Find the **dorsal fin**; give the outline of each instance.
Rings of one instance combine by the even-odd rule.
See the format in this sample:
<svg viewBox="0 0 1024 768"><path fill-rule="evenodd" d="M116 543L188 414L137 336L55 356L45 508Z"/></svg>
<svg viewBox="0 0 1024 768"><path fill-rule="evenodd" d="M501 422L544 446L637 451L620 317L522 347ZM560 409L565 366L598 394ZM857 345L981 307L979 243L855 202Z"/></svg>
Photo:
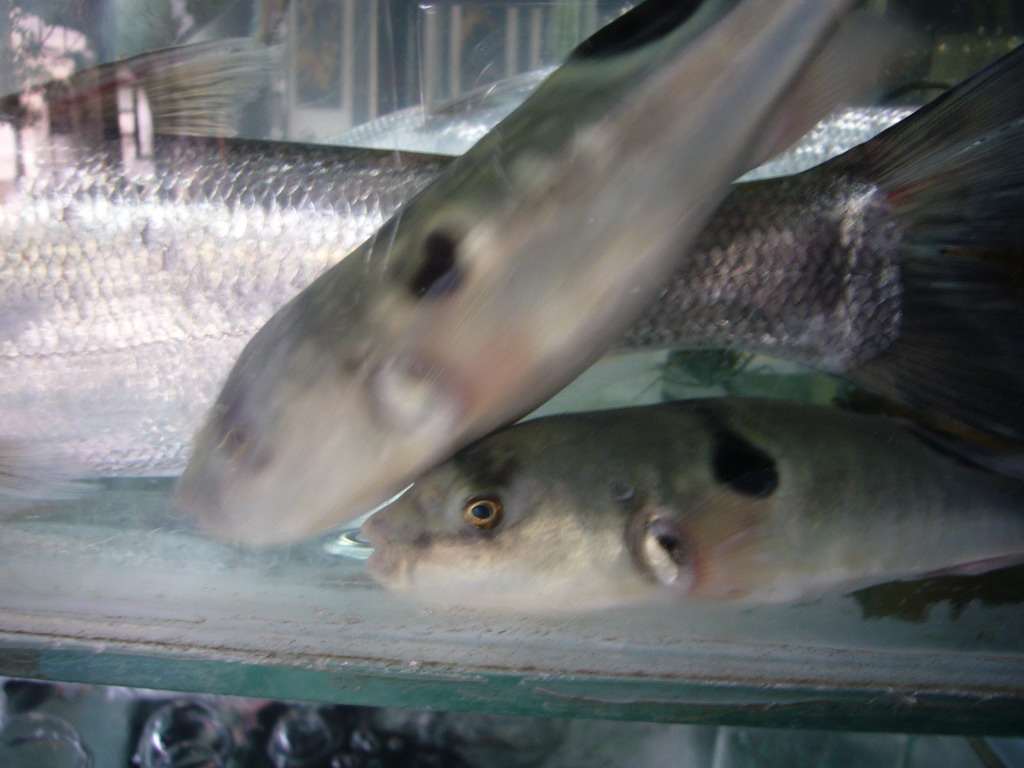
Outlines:
<svg viewBox="0 0 1024 768"><path fill-rule="evenodd" d="M602 28L578 45L569 55L568 61L578 61L616 56L645 46L666 36L691 19L699 8L717 0L646 0Z"/></svg>

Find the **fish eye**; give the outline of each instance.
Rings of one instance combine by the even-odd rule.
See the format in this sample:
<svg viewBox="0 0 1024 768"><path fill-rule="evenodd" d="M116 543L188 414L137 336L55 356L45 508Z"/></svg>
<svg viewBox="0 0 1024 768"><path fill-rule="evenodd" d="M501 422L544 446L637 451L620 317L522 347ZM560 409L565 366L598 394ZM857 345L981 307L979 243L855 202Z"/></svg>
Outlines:
<svg viewBox="0 0 1024 768"><path fill-rule="evenodd" d="M230 426L223 429L221 438L217 445L217 449L224 454L226 459L231 462L240 462L251 449L252 443L247 434L240 426Z"/></svg>
<svg viewBox="0 0 1024 768"><path fill-rule="evenodd" d="M488 530L497 526L503 518L503 505L498 497L480 496L475 496L466 501L463 508L463 515L466 522L481 530Z"/></svg>
<svg viewBox="0 0 1024 768"><path fill-rule="evenodd" d="M429 233L423 242L423 257L420 265L408 287L414 297L433 299L450 295L459 287L464 273L460 267L458 257L458 240L449 233L439 230Z"/></svg>

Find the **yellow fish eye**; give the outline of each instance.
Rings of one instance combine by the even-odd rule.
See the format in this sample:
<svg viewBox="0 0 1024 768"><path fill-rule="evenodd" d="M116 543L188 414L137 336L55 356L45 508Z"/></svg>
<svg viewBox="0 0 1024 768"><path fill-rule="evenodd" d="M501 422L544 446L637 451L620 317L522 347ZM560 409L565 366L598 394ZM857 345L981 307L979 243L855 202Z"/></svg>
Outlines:
<svg viewBox="0 0 1024 768"><path fill-rule="evenodd" d="M468 499L464 504L463 513L464 519L476 528L484 530L492 529L501 522L503 515L503 505L498 497L475 496Z"/></svg>

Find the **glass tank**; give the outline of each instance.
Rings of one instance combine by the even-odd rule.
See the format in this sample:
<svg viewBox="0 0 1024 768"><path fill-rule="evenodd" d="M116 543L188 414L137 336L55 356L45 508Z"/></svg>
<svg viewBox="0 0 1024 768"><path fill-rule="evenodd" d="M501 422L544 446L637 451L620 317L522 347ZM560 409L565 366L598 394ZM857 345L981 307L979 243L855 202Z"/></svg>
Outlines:
<svg viewBox="0 0 1024 768"><path fill-rule="evenodd" d="M190 728L200 731L187 765L229 765L223 740L259 732L260 765L321 765L288 760L289 739L351 739L363 725L405 756L417 727L434 735L431 750L464 749L444 765L478 765L455 736L437 737L444 715L394 713L395 709L524 717L497 750L537 740L537 765L615 764L627 753L652 764L670 754L696 766L758 765L762 753L785 765L1010 765L1021 760L1016 742L975 738L1024 736L1024 567L889 583L794 604L759 606L665 602L593 612L529 615L425 606L380 587L363 567L370 549L354 525L289 546L256 551L222 544L203 535L174 508L174 489L195 432L240 348L256 328L236 324L224 337L197 336L170 317L165 332L138 339L136 317L160 318L158 302L139 299L102 333L115 341L107 351L88 349L69 363L18 347L60 288L45 289L11 296L0 312L0 455L35 468L23 487L0 497L0 675L10 679L0 703L0 752L24 741L20 727L60 752L66 765L179 765L148 761L143 746L158 744L153 718L191 701ZM232 117L231 134L242 138L460 155L524 99L579 41L626 10L628 3L599 0L500 1L310 0L236 2L81 3L8 0L0 29L0 81L9 93L82 69L175 44L245 37L270 50ZM843 380L757 353L676 350L623 354L603 359L537 412L546 414L711 396L764 396L882 411L887 407ZM877 101L870 120L822 128L759 175L789 174L816 164L891 124L1024 41L1024 6L993 1L939 9L933 2L868 2L915 29L897 84ZM120 709L119 743L101 745L79 717L94 698ZM39 706L20 703L32 680L60 682ZM46 255L8 253L1 263L10 276L24 260L47 270ZM223 254L223 271L266 279L232 252ZM603 736L620 743L613 757L599 758L587 744ZM267 296L258 308L264 317L291 296ZM151 278L141 272L126 282L142 297ZM62 479L42 493L35 480ZM160 268L174 267L173 243ZM230 239L231 221L214 234Z"/></svg>

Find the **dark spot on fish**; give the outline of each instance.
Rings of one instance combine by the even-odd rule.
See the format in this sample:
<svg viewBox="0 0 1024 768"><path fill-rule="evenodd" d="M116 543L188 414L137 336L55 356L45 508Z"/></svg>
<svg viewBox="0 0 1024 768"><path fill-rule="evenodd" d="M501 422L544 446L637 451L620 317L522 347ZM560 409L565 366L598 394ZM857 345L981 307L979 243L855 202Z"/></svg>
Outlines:
<svg viewBox="0 0 1024 768"><path fill-rule="evenodd" d="M619 17L579 44L570 54L569 61L580 61L614 57L645 46L668 35L691 18L692 14L702 5L702 0L647 0Z"/></svg>
<svg viewBox="0 0 1024 768"><path fill-rule="evenodd" d="M409 286L410 293L417 298L435 299L449 295L456 290L461 283L463 275L458 262L458 242L450 235L442 231L436 231L429 234L423 243L423 259Z"/></svg>
<svg viewBox="0 0 1024 768"><path fill-rule="evenodd" d="M731 431L720 431L715 435L711 460L714 477L717 482L741 494L758 498L764 498L771 495L777 488L779 479L776 464L772 457L739 435Z"/></svg>
<svg viewBox="0 0 1024 768"><path fill-rule="evenodd" d="M499 489L509 486L521 466L513 456L502 456L495 449L482 445L473 445L453 456L453 462L457 470L474 487L488 489Z"/></svg>

